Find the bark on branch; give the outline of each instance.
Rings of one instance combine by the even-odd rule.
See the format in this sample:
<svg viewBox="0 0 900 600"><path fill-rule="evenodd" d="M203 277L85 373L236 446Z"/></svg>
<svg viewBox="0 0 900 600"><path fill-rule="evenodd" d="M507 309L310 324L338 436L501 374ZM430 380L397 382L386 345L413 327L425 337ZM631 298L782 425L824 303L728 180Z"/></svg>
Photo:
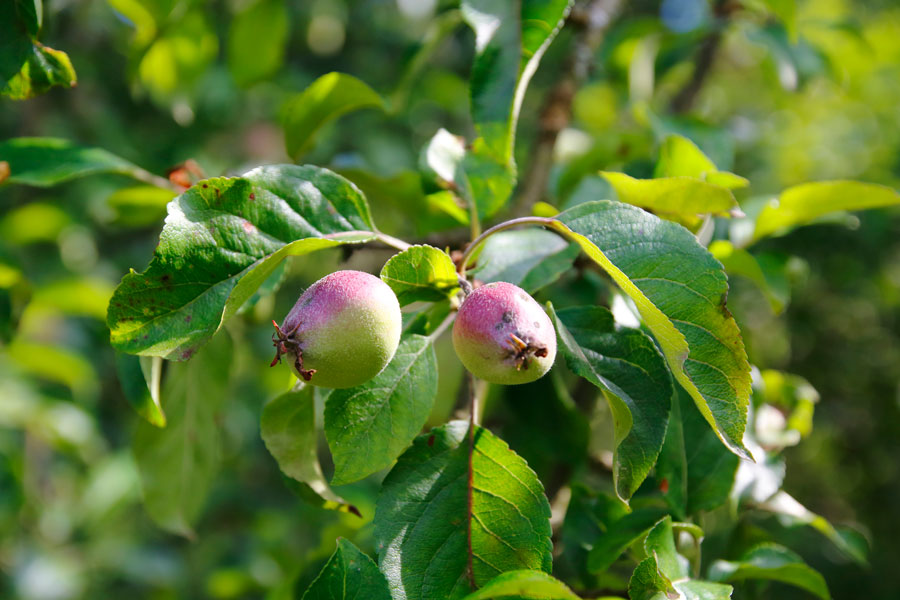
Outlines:
<svg viewBox="0 0 900 600"><path fill-rule="evenodd" d="M539 117L539 129L524 180L513 212L516 217L529 214L532 206L544 196L552 165L553 151L558 135L570 122L574 95L590 74L593 64L593 58L606 30L622 8L622 0L590 0L576 5L568 17L566 25L577 29L577 34L569 57L558 81L545 98Z"/></svg>

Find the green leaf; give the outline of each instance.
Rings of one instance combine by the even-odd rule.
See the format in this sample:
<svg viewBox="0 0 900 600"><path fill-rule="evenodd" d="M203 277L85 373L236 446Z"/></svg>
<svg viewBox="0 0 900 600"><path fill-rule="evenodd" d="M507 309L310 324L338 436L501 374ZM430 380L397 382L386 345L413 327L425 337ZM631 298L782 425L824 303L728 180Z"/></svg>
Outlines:
<svg viewBox="0 0 900 600"><path fill-rule="evenodd" d="M346 113L364 108L375 107L383 110L385 106L382 98L364 82L348 74L332 72L318 78L288 104L284 126L288 154L296 160L311 146L316 131L324 124Z"/></svg>
<svg viewBox="0 0 900 600"><path fill-rule="evenodd" d="M53 344L29 341L23 336L13 337L11 342L5 349L6 356L28 373L39 378L61 384L69 388L77 401L94 397L100 380L94 366L85 355L59 343Z"/></svg>
<svg viewBox="0 0 900 600"><path fill-rule="evenodd" d="M489 237L485 242L478 255L476 268L469 271L473 276L486 283L500 281L512 283L522 288L531 294L544 287L553 283L565 272L570 269L580 250L577 244L569 243L558 235L550 231L535 229L500 232Z"/></svg>
<svg viewBox="0 0 900 600"><path fill-rule="evenodd" d="M228 67L238 86L245 87L274 75L282 67L289 31L289 16L284 0L257 0L236 15L231 22L228 38Z"/></svg>
<svg viewBox="0 0 900 600"><path fill-rule="evenodd" d="M580 600L566 584L541 571L531 570L517 570L507 572L497 576L485 585L481 589L466 596L464 600L488 600L513 596L518 599L541 600Z"/></svg>
<svg viewBox="0 0 900 600"><path fill-rule="evenodd" d="M54 86L73 87L76 82L76 76L69 57L63 52L45 46L35 40L41 26L42 14L42 2L38 0L13 0L0 3L0 94L19 100L27 99L45 92Z"/></svg>
<svg viewBox="0 0 900 600"><path fill-rule="evenodd" d="M600 265L635 303L646 325L655 336L675 378L691 395L701 413L727 447L740 456L749 457L742 443L750 389L750 369L738 327L725 305L728 287L723 267L697 241L688 231L677 225L625 204L606 201L583 203L560 214L549 226L574 239L591 258Z"/></svg>
<svg viewBox="0 0 900 600"><path fill-rule="evenodd" d="M654 178L691 177L728 189L733 189L745 187L750 183L744 178L726 171L719 171L711 160L688 138L676 134L668 137L661 146L659 159L654 172Z"/></svg>
<svg viewBox="0 0 900 600"><path fill-rule="evenodd" d="M563 355L570 369L606 392L614 422L616 444L613 467L613 477L617 495L625 502L633 495L653 467L662 447L668 421L670 401L673 391L670 375L663 358L653 341L641 331L615 325L613 314L603 307L580 307L551 312Z"/></svg>
<svg viewBox="0 0 900 600"><path fill-rule="evenodd" d="M10 244L23 246L28 244L41 242L50 243L56 243L62 231L73 223L69 214L56 205L42 202L30 202L8 211L0 221L0 237Z"/></svg>
<svg viewBox="0 0 900 600"><path fill-rule="evenodd" d="M391 465L420 432L430 414L437 390L437 362L431 338L412 334L401 342L393 359L381 373L365 384L352 388L335 390L328 397L325 409L325 431L335 464L335 471L331 484L338 485L353 482Z"/></svg>
<svg viewBox="0 0 900 600"><path fill-rule="evenodd" d="M589 421L570 396L560 370L552 370L548 374L531 383L512 386L502 386L498 391L503 401L501 406L492 405L492 416L504 425L502 431L504 439L528 464L547 488L558 489L569 481L586 464L590 437L590 425ZM566 432L562 436L556 432Z"/></svg>
<svg viewBox="0 0 900 600"><path fill-rule="evenodd" d="M172 9L165 10L159 21L159 34L152 38L149 31L139 31L144 24L139 22L137 35L147 35L152 44L144 51L136 70L137 80L142 87L156 103L168 109L177 103L189 102L200 93L198 89L202 79L219 56L219 40L211 19L198 4L179 9L177 18L169 18L167 13ZM193 120L193 113L189 113L182 118L187 121ZM145 8L149 8L146 2L142 2Z"/></svg>
<svg viewBox="0 0 900 600"><path fill-rule="evenodd" d="M156 357L148 359L117 352L115 354L117 373L125 397L139 415L152 425L159 427L166 427L166 418L159 401L159 379L161 374L162 360ZM148 361L156 365L150 367L150 372L146 374L141 363ZM153 394L153 385L157 388Z"/></svg>
<svg viewBox="0 0 900 600"><path fill-rule="evenodd" d="M314 581L310 584L300 600L391 600L391 594L384 576L379 572L375 562L349 541L339 538L337 544L337 548Z"/></svg>
<svg viewBox="0 0 900 600"><path fill-rule="evenodd" d="M626 512L627 508L623 505L619 504L610 497L599 496L593 508L595 519L605 527L593 543L587 557L587 567L590 572L599 572L607 570L623 553L630 546L644 537L654 525L666 512L664 508L652 504L636 507L630 512Z"/></svg>
<svg viewBox="0 0 900 600"><path fill-rule="evenodd" d="M140 475L145 506L150 517L163 529L188 537L195 536L192 527L201 512L219 465L220 450L219 427L216 415L229 390L229 377L232 348L228 336L221 336L198 354L195 360L185 364L169 364L161 396L168 424L163 430L144 421L138 422L133 439L133 449Z"/></svg>
<svg viewBox="0 0 900 600"><path fill-rule="evenodd" d="M25 23L28 33L33 36L37 36L42 25L43 0L14 0L13 4L15 5L20 21Z"/></svg>
<svg viewBox="0 0 900 600"><path fill-rule="evenodd" d="M717 560L709 568L709 578L714 581L734 583L748 579L762 579L782 582L801 588L825 600L830 600L830 595L827 585L821 574L807 565L797 554L777 544L765 543L754 547L747 552L737 561Z"/></svg>
<svg viewBox="0 0 900 600"><path fill-rule="evenodd" d="M640 563L633 573L629 586L629 595L632 600L726 600L731 598L732 586L690 579L686 560L677 553L674 541L674 534L671 516L666 516L657 523L648 534L644 544L645 551L648 557Z"/></svg>
<svg viewBox="0 0 900 600"><path fill-rule="evenodd" d="M784 491L780 491L771 498L759 506L760 509L777 514L782 523L788 527L801 526L805 525L814 528L824 535L840 550L847 556L859 564L868 565L867 551L868 553L867 543L856 532L839 530L823 517L809 510Z"/></svg>
<svg viewBox="0 0 900 600"><path fill-rule="evenodd" d="M470 78L470 89L472 114L475 125L491 154L499 158L501 162L511 164L516 124L525 90L545 51L560 29L571 5L570 0L524 0L512 3L505 0L463 0L460 5L463 16L475 33L476 54Z"/></svg>
<svg viewBox="0 0 900 600"><path fill-rule="evenodd" d="M22 68L33 48L32 37L36 32L29 32L29 25L30 19L24 14L22 2L0 2L0 85L5 86L8 80L12 79Z"/></svg>
<svg viewBox="0 0 900 600"><path fill-rule="evenodd" d="M488 152L483 140L479 139L474 142L471 148L466 148L464 140L441 128L424 147L420 159L420 169L437 183L455 193L469 210L469 214L474 213L481 220L495 214L506 202L511 195L515 180L514 169L508 164L501 162ZM447 214L455 214L452 208L448 207Z"/></svg>
<svg viewBox="0 0 900 600"><path fill-rule="evenodd" d="M774 313L779 314L783 311L789 299L789 289L784 281L776 277L774 273L764 271L761 265L754 256L744 249L735 247L729 240L716 240L709 245L709 252L722 263L729 275L739 275L747 278L755 284L765 296L769 302Z"/></svg>
<svg viewBox="0 0 900 600"><path fill-rule="evenodd" d="M34 42L23 65L18 73L6 82L0 93L16 100L24 100L45 93L55 86L68 87L74 87L77 82L77 76L68 55L64 52L50 48L38 42Z"/></svg>
<svg viewBox="0 0 900 600"><path fill-rule="evenodd" d="M167 204L178 194L169 189L147 185L119 188L108 197L106 203L113 213L113 222L118 225L126 227L144 227L157 224L165 217Z"/></svg>
<svg viewBox="0 0 900 600"><path fill-rule="evenodd" d="M281 471L301 484L305 489L301 496L324 508L359 514L358 510L333 492L326 482L321 469L317 453L317 435L314 396L315 387L305 386L301 389L287 392L269 401L263 408L261 419L261 436L269 452L276 460Z"/></svg>
<svg viewBox="0 0 900 600"><path fill-rule="evenodd" d="M893 189L881 185L852 181L828 181L802 184L784 190L778 198L772 200L765 206L757 217L752 241L757 241L768 236L781 235L796 227L814 222L819 217L839 211L852 211L890 206L900 204L900 193Z"/></svg>
<svg viewBox="0 0 900 600"><path fill-rule="evenodd" d="M525 569L551 571L550 508L540 482L524 461L486 429L476 427L474 434L472 512L467 510L469 450L468 423L453 421L417 438L384 480L375 515L375 536L381 570L385 573L395 600L436 598L456 600L471 592L467 575L467 530L471 523L471 556L475 586L485 585L497 575L509 571Z"/></svg>
<svg viewBox="0 0 900 600"><path fill-rule="evenodd" d="M241 177L208 179L195 185L169 204L167 221L149 267L142 273L127 273L113 295L107 319L114 348L127 353L186 360L220 328L221 324L246 302L286 256L300 255L324 248L371 239L373 226L366 201L352 184L329 171L315 167L286 165L258 168Z"/></svg>
<svg viewBox="0 0 900 600"><path fill-rule="evenodd" d="M468 214L456 201L452 193L443 190L428 194L424 193L421 173L413 171L402 171L388 177L360 169L341 168L336 171L357 185L364 193L373 209L379 216L379 226L384 231L399 235L395 232L410 232L414 235L424 237L437 231L441 231L468 224ZM416 215L415 220L408 217L412 214Z"/></svg>
<svg viewBox="0 0 900 600"><path fill-rule="evenodd" d="M718 507L728 499L740 460L721 445L684 389L679 386L672 402L672 409L664 443L656 468L656 477L676 517L681 518Z"/></svg>
<svg viewBox="0 0 900 600"><path fill-rule="evenodd" d="M620 201L649 210L668 218L695 218L699 215L710 214L718 216L726 216L738 206L732 192L726 188L711 184L692 177L673 177L657 179L636 179L622 173L602 172L601 175L612 185Z"/></svg>
<svg viewBox="0 0 900 600"><path fill-rule="evenodd" d="M74 179L94 174L105 173L121 174L143 180L147 173L133 164L100 148L80 147L66 140L54 138L33 138L24 137L11 139L0 143L0 161L9 162L10 175L6 182L42 187L49 187Z"/></svg>
<svg viewBox="0 0 900 600"><path fill-rule="evenodd" d="M812 432L815 405L819 400L819 393L804 377L775 370L768 369L761 371L761 389L754 389L754 396L758 394L764 403L759 407L754 432L761 444L769 449L786 447L795 445ZM760 423L759 412L766 409L778 412L779 417L768 423Z"/></svg>
<svg viewBox="0 0 900 600"><path fill-rule="evenodd" d="M453 296L459 288L459 284L455 266L447 253L427 245L418 245L407 249L395 255L386 262L380 274L381 279L390 286L395 293L401 306L417 301L432 302L441 301Z"/></svg>

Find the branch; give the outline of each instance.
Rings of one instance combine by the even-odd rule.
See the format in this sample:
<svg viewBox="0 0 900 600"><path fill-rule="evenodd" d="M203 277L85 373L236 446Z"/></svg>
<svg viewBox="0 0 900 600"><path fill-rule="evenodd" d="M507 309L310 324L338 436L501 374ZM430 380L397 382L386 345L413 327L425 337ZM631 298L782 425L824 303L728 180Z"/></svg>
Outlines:
<svg viewBox="0 0 900 600"><path fill-rule="evenodd" d="M685 85L673 98L670 103L670 112L677 114L689 111L712 69L717 53L722 41L722 35L730 15L735 9L730 3L719 0L713 9L716 20L713 31L702 41L695 60L695 67L690 80Z"/></svg>
<svg viewBox="0 0 900 600"><path fill-rule="evenodd" d="M670 112L678 114L687 112L692 106L696 98L712 68L722 37L721 30L717 28L702 41L696 59L696 64L691 78L683 88L675 95L670 104Z"/></svg>
<svg viewBox="0 0 900 600"><path fill-rule="evenodd" d="M519 216L529 214L531 207L543 198L547 185L552 164L553 152L558 135L570 122L574 95L590 74L594 55L606 30L620 11L622 4L621 0L589 0L574 7L567 20L567 25L577 28L578 33L573 45L571 54L556 85L548 92L539 116L539 130L525 178L513 214Z"/></svg>

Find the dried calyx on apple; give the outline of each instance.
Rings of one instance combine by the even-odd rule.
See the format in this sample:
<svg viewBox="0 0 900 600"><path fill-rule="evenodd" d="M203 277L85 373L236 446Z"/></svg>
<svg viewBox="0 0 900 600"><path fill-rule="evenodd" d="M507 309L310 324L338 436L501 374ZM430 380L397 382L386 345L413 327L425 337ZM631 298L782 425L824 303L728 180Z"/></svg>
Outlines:
<svg viewBox="0 0 900 600"><path fill-rule="evenodd" d="M310 286L299 298L280 326L273 321L276 331L272 338L277 351L272 366L280 362L283 355L288 355L289 363L299 377L313 385L332 388L348 388L364 383L380 373L393 357L399 344L402 325L400 308L396 295L382 280L368 273L350 270L342 270L330 274Z"/></svg>
<svg viewBox="0 0 900 600"><path fill-rule="evenodd" d="M538 303L524 290L510 283L496 282L475 289L461 304L453 329L453 343L457 354L464 366L474 375L491 383L510 385L527 383L542 377L552 367L556 353L556 335L550 319Z"/></svg>

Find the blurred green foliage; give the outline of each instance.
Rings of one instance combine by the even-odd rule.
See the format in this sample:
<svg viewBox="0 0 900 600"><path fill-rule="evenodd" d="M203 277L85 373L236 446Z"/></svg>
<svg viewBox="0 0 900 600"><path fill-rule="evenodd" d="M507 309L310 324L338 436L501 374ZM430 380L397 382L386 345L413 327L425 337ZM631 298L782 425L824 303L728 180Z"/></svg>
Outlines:
<svg viewBox="0 0 900 600"><path fill-rule="evenodd" d="M330 250L291 262L281 294L262 299L226 331L236 351L231 365L209 375L226 383L208 407L213 416L202 433L221 440L207 458L221 466L190 540L161 531L145 512L133 443L152 450L152 428L134 414L120 384L105 322L106 305L123 272L144 268L156 243L171 192L144 186L115 173L48 188L0 187L0 597L31 599L105 598L289 598L300 594L344 535L371 554L375 489L373 478L337 490L363 517L311 507L292 494L259 436L262 403L290 387L284 371L270 370L269 319L286 313L298 291L342 262L376 273L390 253ZM74 2L44 0L40 41L67 53L78 75L77 88L56 88L24 102L0 98L0 137L49 136L107 150L156 174L193 158L208 175L235 174L258 164L290 162L281 128L299 94L317 77L336 70L357 77L388 101L385 110L365 110L325 123L305 149L299 142L290 154L340 171L365 190L384 232L442 246L466 241L466 217L435 183L418 175L419 151L440 127L474 138L467 88L475 42L450 1L128 0ZM847 178L900 187L900 8L892 1L802 0L796 3L753 1L719 19L707 2L641 1L628 3L597 49L589 79L574 95L573 120L557 140L546 201L558 209L614 194L600 170L650 178L661 141L672 132L688 137L720 168L751 180L733 194L748 216L785 188L810 181ZM728 297L753 363L764 370L766 403L782 403L799 446L779 438L769 443L785 446L786 490L816 514L860 528L872 545L868 571L823 544L819 532L779 527L772 516L745 522L734 545L756 539L765 528L823 573L834 597L888 598L897 591L900 536L900 212L894 208L849 215L752 246L760 268L736 266ZM548 51L523 104L515 152L520 171L530 165L543 97L567 62L575 34L567 27ZM535 424L516 416L513 398L489 403L487 421L533 464L551 490L559 467L542 447L529 446ZM430 423L444 423L457 405L461 370L445 338L438 346L440 392ZM686 108L675 102L692 80L698 49L714 40L715 61ZM567 274L542 299L593 297L597 290ZM802 375L819 394L812 430L806 413L814 400L767 369ZM780 585L767 597L790 598L801 592ZM578 430L567 443L581 447L588 433ZM611 433L608 416L591 443ZM435 240L419 237L435 228L449 232ZM590 454L601 457L612 446L601 442ZM731 225L717 218L716 237ZM553 398L569 412L572 398Z"/></svg>

